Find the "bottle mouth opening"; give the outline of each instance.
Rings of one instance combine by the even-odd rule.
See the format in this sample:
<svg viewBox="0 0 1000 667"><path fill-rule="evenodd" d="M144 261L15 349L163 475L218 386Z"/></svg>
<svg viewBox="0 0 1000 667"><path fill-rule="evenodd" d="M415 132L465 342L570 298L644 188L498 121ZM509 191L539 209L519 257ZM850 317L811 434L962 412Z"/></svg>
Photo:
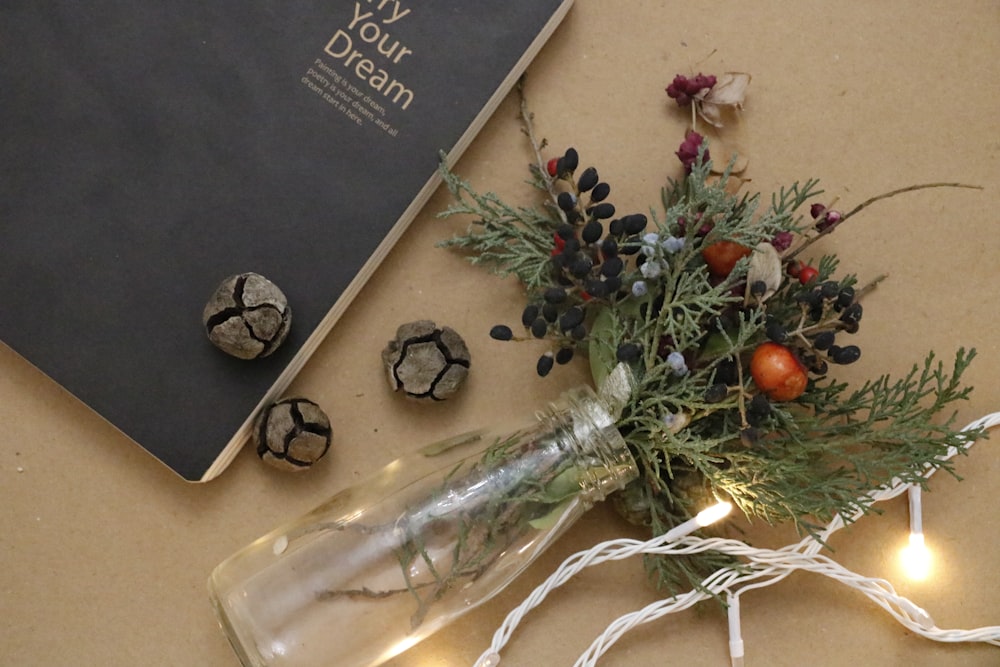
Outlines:
<svg viewBox="0 0 1000 667"><path fill-rule="evenodd" d="M583 386L567 391L564 396L573 414L571 425L574 445L583 463L581 467L585 474L581 476L582 495L588 500L600 501L638 477L638 466L618 428L615 420L608 409L591 388Z"/></svg>

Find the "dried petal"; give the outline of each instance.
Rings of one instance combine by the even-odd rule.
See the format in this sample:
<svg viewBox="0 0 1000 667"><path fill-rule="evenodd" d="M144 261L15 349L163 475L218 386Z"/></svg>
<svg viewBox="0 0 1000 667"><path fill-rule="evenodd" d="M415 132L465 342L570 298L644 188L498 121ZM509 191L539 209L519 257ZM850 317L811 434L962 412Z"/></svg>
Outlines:
<svg viewBox="0 0 1000 667"><path fill-rule="evenodd" d="M700 100L711 104L741 108L745 99L746 91L751 79L751 74L738 72L727 72L717 78L717 82Z"/></svg>
<svg viewBox="0 0 1000 667"><path fill-rule="evenodd" d="M783 275L781 258L775 247L769 241L758 244L750 256L747 278L748 291L751 285L760 282L764 283L767 288L763 295L757 299L762 302L766 300L777 291L780 286Z"/></svg>
<svg viewBox="0 0 1000 667"><path fill-rule="evenodd" d="M749 74L737 72L727 72L718 78L717 84L710 89L700 91L694 98L699 115L708 123L718 128L724 125L722 116L725 109L741 109L745 98L746 90L751 78Z"/></svg>

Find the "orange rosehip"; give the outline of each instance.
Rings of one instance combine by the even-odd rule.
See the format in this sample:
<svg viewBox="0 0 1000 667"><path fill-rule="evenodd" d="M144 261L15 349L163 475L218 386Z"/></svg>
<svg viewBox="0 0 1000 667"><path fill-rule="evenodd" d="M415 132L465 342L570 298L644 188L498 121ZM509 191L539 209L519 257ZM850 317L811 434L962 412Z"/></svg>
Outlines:
<svg viewBox="0 0 1000 667"><path fill-rule="evenodd" d="M708 266L710 272L713 276L721 278L729 275L739 260L750 255L753 249L733 241L723 240L710 244L702 249L702 256Z"/></svg>
<svg viewBox="0 0 1000 667"><path fill-rule="evenodd" d="M764 342L755 349L750 362L750 372L756 387L769 398L776 401L790 401L800 397L805 390L808 381L807 370L788 347L774 342Z"/></svg>

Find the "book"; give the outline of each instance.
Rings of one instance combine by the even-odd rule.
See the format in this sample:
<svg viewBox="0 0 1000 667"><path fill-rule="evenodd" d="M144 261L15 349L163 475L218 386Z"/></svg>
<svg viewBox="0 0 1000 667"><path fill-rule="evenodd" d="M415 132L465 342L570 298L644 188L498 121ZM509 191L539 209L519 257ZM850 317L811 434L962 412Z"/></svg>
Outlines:
<svg viewBox="0 0 1000 667"><path fill-rule="evenodd" d="M207 481L220 473L240 450L260 409L279 397L438 185L439 156L455 161L571 7L571 0L513 0L480 4L459 0L297 0L279 3L256 0L48 3L14 0L0 4L0 90L0 339L187 481ZM263 274L286 294L293 314L288 338L271 356L248 361L226 355L209 343L201 318L203 307L221 280L244 271Z"/></svg>

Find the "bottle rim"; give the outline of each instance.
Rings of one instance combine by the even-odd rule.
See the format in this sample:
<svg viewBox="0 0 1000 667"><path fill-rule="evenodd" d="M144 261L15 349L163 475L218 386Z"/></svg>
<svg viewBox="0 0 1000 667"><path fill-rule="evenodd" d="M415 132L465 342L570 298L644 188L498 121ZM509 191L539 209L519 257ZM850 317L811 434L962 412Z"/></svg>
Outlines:
<svg viewBox="0 0 1000 667"><path fill-rule="evenodd" d="M617 426L616 421L606 406L591 387L585 385L566 390L561 397L563 403L570 416L571 441L577 457L593 460L599 465L581 465L582 474L580 481L582 492L587 499L593 501L603 500L610 494L623 488L639 475L638 466ZM552 414L558 414L560 405L556 403L552 407Z"/></svg>

